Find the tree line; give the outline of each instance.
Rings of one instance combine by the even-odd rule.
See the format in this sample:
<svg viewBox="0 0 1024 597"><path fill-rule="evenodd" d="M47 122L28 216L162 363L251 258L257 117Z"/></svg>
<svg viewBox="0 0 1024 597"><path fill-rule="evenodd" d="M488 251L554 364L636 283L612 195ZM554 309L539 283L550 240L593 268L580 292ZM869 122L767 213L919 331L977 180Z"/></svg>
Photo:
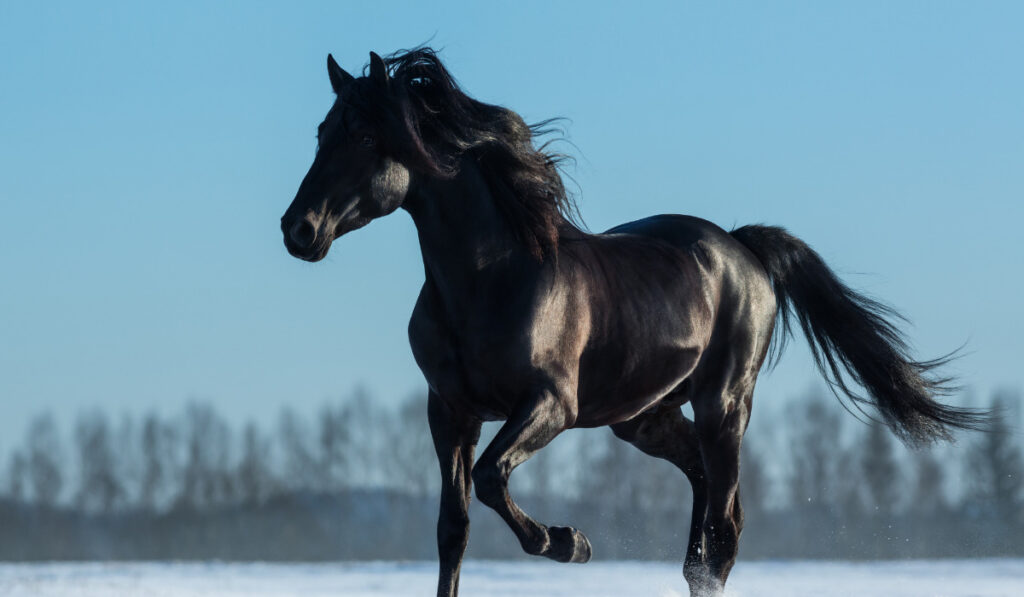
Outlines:
<svg viewBox="0 0 1024 597"><path fill-rule="evenodd" d="M81 412L66 433L52 413L40 413L30 421L22 441L8 454L0 486L0 560L201 558L287 560L433 558L438 482L437 465L426 420L426 397L416 394L390 407L359 390L310 414L284 407L272 426L231 424L210 402L191 402L177 415L112 416L100 409ZM959 444L912 452L897 444L882 424L856 422L822 392L789 402L783 409L756 414L743 447L741 493L747 521L740 556L748 558L874 558L1024 555L1024 476L1018 392L1002 391L991 398L997 421L991 433L963 435ZM603 429L566 433L513 474L512 490L526 510L545 523L577 525L593 539L596 557L678 560L684 548L690 515L690 489L682 474L667 463L646 456ZM523 557L515 538L495 514L473 504L470 557ZM498 425L487 424L481 448Z"/></svg>

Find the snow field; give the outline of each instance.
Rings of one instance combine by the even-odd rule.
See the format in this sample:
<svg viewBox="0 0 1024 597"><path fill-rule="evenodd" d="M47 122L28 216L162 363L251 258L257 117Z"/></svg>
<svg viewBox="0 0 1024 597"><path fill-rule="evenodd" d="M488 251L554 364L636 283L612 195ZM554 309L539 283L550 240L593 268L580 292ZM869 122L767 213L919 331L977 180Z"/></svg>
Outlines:
<svg viewBox="0 0 1024 597"><path fill-rule="evenodd" d="M211 563L82 563L0 564L0 597L264 597L398 597L435 595L436 565L432 562L391 563L387 562L321 564ZM919 561L854 563L844 562L740 562L733 571L727 591L727 597L895 596L918 597L1024 597L1024 559L979 560ZM688 595L679 564L632 562L595 562L582 566L540 562L501 562L469 561L464 565L460 592L463 597L556 597L579 596L602 597L677 597Z"/></svg>

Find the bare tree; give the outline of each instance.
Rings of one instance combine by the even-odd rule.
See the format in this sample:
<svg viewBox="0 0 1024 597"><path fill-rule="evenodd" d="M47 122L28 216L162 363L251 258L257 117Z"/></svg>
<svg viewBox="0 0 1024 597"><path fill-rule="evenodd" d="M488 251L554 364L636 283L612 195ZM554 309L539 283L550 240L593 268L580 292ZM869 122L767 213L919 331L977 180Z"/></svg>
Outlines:
<svg viewBox="0 0 1024 597"><path fill-rule="evenodd" d="M335 493L344 489L348 486L350 435L345 419L345 411L343 407L326 404L320 410L318 418L319 462L318 484L320 489L328 492Z"/></svg>
<svg viewBox="0 0 1024 597"><path fill-rule="evenodd" d="M278 421L278 439L283 458L283 484L292 492L318 490L319 486L318 472L319 468L313 445L314 437L304 419L287 406L280 413Z"/></svg>
<svg viewBox="0 0 1024 597"><path fill-rule="evenodd" d="M186 408L184 433L186 452L186 460L182 474L183 484L179 500L183 504L198 508L223 504L232 501L234 492L232 468L230 460L231 438L230 428L209 404L192 403Z"/></svg>
<svg viewBox="0 0 1024 597"><path fill-rule="evenodd" d="M791 443L793 452L793 473L790 480L791 498L794 504L809 503L812 507L827 507L837 502L839 482L838 469L842 452L839 442L841 422L838 415L821 400L811 399L790 408L797 413L794 436Z"/></svg>
<svg viewBox="0 0 1024 597"><path fill-rule="evenodd" d="M242 450L242 455L238 465L237 478L238 497L242 502L252 504L263 504L275 490L276 484L270 464L271 447L269 442L263 435L255 424L249 422L243 431Z"/></svg>
<svg viewBox="0 0 1024 597"><path fill-rule="evenodd" d="M387 464L388 470L403 488L419 497L428 495L437 480L437 462L427 419L427 400L425 395L414 394L401 403L395 415L387 422L388 442L390 449L381 456Z"/></svg>
<svg viewBox="0 0 1024 597"><path fill-rule="evenodd" d="M11 500L18 502L22 502L26 500L26 486L25 482L27 467L25 456L19 450L15 450L9 458L7 486L7 493Z"/></svg>
<svg viewBox="0 0 1024 597"><path fill-rule="evenodd" d="M876 513L882 516L891 516L895 510L900 493L901 474L894 453L894 445L887 427L878 422L872 422L865 432L863 441L859 442L861 451L860 461L864 492L864 508L867 513Z"/></svg>
<svg viewBox="0 0 1024 597"><path fill-rule="evenodd" d="M1013 441L1013 430L1009 422L1013 412L1019 407L1020 399L1019 393L999 392L993 397L992 408L994 415L992 427L988 433L980 435L970 449L967 462L971 472L972 483L967 497L973 506L1001 521L1020 522L1024 484L1024 465L1020 449Z"/></svg>
<svg viewBox="0 0 1024 597"><path fill-rule="evenodd" d="M932 450L921 450L914 454L914 464L916 471L916 481L913 492L914 514L921 516L933 516L947 510L948 506L944 488L945 478L945 471Z"/></svg>
<svg viewBox="0 0 1024 597"><path fill-rule="evenodd" d="M769 477L764 468L764 460L758 448L761 444L753 441L748 435L744 440L741 447L741 462L740 487L741 503L746 513L758 515L766 509L767 496L769 491Z"/></svg>
<svg viewBox="0 0 1024 597"><path fill-rule="evenodd" d="M149 413L142 423L139 454L141 468L137 503L142 509L153 511L159 510L168 499L171 490L170 486L173 476L175 467L173 446L174 442L173 430L154 413Z"/></svg>
<svg viewBox="0 0 1024 597"><path fill-rule="evenodd" d="M135 419L131 414L123 413L113 436L114 449L117 456L115 464L122 489L125 503L133 505L138 505L139 501L143 468Z"/></svg>
<svg viewBox="0 0 1024 597"><path fill-rule="evenodd" d="M593 509L589 516L600 517L618 541L610 545L612 558L624 556L634 547L643 527L643 522L635 517L634 513L644 511L643 498L649 478L649 465L653 464L653 459L608 432L603 434L603 444L590 453L580 508Z"/></svg>
<svg viewBox="0 0 1024 597"><path fill-rule="evenodd" d="M46 413L34 417L30 423L26 439L28 455L27 460L28 477L30 478L34 502L45 507L53 507L58 500L63 486L63 475L62 470L63 452L57 427L52 414Z"/></svg>
<svg viewBox="0 0 1024 597"><path fill-rule="evenodd" d="M123 489L117 474L115 457L108 420L103 412L96 411L80 415L76 421L75 434L79 463L79 487L76 497L76 501L79 507L86 510L111 511L120 503L124 494Z"/></svg>
<svg viewBox="0 0 1024 597"><path fill-rule="evenodd" d="M390 449L387 445L387 434L382 431L387 427L386 415L380 407L375 404L370 394L363 388L357 386L345 405L344 414L350 448L349 469L353 484L367 486L383 486L389 482L384 469L380 464L386 452Z"/></svg>

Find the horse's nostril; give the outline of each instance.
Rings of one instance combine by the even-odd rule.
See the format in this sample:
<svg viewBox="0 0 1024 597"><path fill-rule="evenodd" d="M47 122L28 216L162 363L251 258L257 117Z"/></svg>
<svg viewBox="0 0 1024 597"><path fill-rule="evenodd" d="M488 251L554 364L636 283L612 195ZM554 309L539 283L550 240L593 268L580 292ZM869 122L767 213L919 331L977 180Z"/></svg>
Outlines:
<svg viewBox="0 0 1024 597"><path fill-rule="evenodd" d="M316 231L313 225L308 220L302 219L293 226L290 232L291 239L299 248L306 249L312 245L316 238Z"/></svg>

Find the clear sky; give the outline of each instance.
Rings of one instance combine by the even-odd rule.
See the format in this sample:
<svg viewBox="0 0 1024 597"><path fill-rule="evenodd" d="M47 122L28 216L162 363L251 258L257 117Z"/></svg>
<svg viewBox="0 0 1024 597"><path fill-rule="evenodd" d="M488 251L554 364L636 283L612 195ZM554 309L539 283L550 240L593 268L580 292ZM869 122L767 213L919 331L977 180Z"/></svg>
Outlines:
<svg viewBox="0 0 1024 597"><path fill-rule="evenodd" d="M93 406L176 412L189 398L209 399L234 420L268 418L286 403L302 410L345 395L359 382L386 401L424 387L406 341L406 324L423 276L412 220L401 211L336 242L327 261L310 265L287 256L278 224L314 154L316 126L333 101L324 61L329 51L352 73L361 69L372 49L382 54L430 40L471 95L516 109L529 120L565 115L576 151L582 213L593 231L655 213L689 213L729 226L755 222L782 224L812 244L852 284L896 304L915 324L910 333L922 356L935 356L968 341L968 353L954 369L977 394L1022 384L1024 257L1018 234L1024 214L1024 4L1013 2L600 3L490 2L157 2L49 3L5 0L0 6L0 447L5 452L33 413L47 408L69 413ZM815 381L801 338L775 373L762 377L757 409L806 391Z"/></svg>

